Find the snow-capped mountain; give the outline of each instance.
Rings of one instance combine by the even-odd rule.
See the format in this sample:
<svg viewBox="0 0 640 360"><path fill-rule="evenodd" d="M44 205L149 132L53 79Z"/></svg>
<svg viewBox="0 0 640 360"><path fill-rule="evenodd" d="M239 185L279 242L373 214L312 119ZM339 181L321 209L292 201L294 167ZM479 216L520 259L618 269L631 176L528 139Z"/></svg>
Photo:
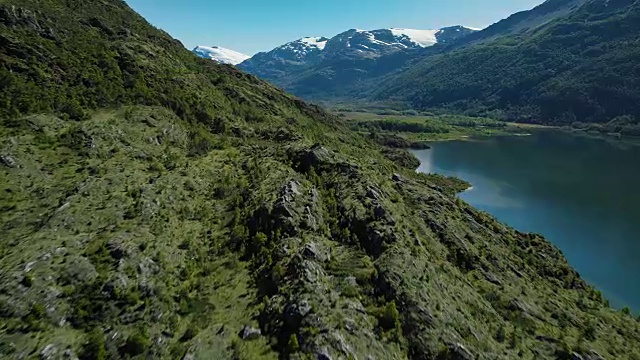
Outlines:
<svg viewBox="0 0 640 360"><path fill-rule="evenodd" d="M430 47L440 43L446 43L474 32L474 30L460 26L457 26L434 30L405 29L397 28L373 30L369 31L356 29L352 29L338 35L328 41L324 51L327 53L351 53L354 55L364 57L377 57L398 51L409 49L416 49Z"/></svg>
<svg viewBox="0 0 640 360"><path fill-rule="evenodd" d="M291 42L274 49L271 53L279 55L290 60L301 60L313 55L320 53L324 50L329 39L324 37L307 37Z"/></svg>
<svg viewBox="0 0 640 360"><path fill-rule="evenodd" d="M238 65L240 68L290 90L297 90L289 84L296 82L302 76L306 78L319 79L324 82L332 74L345 71L348 75L369 73L371 67L383 67L385 72L393 70L394 66L402 66L408 58L438 44L449 43L477 31L460 25L435 30L401 29L401 28L371 30L350 29L329 39L325 37L306 37L285 44L270 51L259 53ZM371 63L371 60L385 57L385 60ZM356 72L352 74L348 72L352 70Z"/></svg>
<svg viewBox="0 0 640 360"><path fill-rule="evenodd" d="M302 65L320 61L337 56L351 55L357 57L377 57L398 51L430 47L436 44L450 42L474 32L476 30L460 26L456 26L433 30L402 29L398 28L371 30L371 31L352 29L339 34L330 39L323 37L305 37L283 45L268 52L260 53L243 63L242 67L250 71L254 68L271 67L278 64Z"/></svg>
<svg viewBox="0 0 640 360"><path fill-rule="evenodd" d="M228 49L216 46L210 47L203 46L199 46L192 50L194 53L200 57L210 59L222 63L227 64L236 65L250 58L250 56Z"/></svg>
<svg viewBox="0 0 640 360"><path fill-rule="evenodd" d="M247 61L253 61L257 63L265 63L273 61L285 63L298 64L303 64L313 58L322 54L329 39L324 37L305 37L282 45L268 52L259 53Z"/></svg>

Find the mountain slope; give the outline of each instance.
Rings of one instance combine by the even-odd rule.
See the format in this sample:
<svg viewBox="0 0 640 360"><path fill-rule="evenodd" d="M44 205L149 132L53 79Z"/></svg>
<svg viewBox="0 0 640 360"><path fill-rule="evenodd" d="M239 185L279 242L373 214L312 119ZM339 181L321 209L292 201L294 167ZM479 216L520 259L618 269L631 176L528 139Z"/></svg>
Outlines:
<svg viewBox="0 0 640 360"><path fill-rule="evenodd" d="M375 144L343 127L334 117L232 67L198 58L162 31L155 29L119 0L0 0L1 82L0 153L0 357L8 359L40 358L45 359L251 359L350 358L409 359L618 358L638 359L639 324L628 313L611 310L598 292L586 285L557 249L539 236L519 233L461 202L454 194L468 186L459 180L420 175L389 160ZM409 155L397 151L392 158Z"/></svg>
<svg viewBox="0 0 640 360"><path fill-rule="evenodd" d="M640 80L637 69L640 4L632 0L590 1L571 12L529 32L501 37L487 43L469 47L450 53L428 58L381 86L374 99L408 101L409 106L417 108L441 107L478 112L491 112L506 119L564 125L576 122L608 122L629 114L635 123L640 117Z"/></svg>
<svg viewBox="0 0 640 360"><path fill-rule="evenodd" d="M306 38L286 44L266 53L260 53L238 66L242 69L256 75L300 96L320 99L333 96L362 81L395 71L424 53L425 49L454 42L474 32L474 30L460 26L456 26L435 30L395 29L380 29L370 31L351 29L331 38ZM313 39L322 43L321 47L310 46L306 39Z"/></svg>
<svg viewBox="0 0 640 360"><path fill-rule="evenodd" d="M250 58L250 56L228 49L216 46L212 47L198 46L192 50L196 55L203 58L210 59L217 62L225 64L236 65Z"/></svg>
<svg viewBox="0 0 640 360"><path fill-rule="evenodd" d="M586 0L547 0L533 9L516 13L478 32L471 34L455 44L457 47L469 44L475 44L489 41L500 36L521 34L535 29L551 22L558 18L568 15L588 1Z"/></svg>
<svg viewBox="0 0 640 360"><path fill-rule="evenodd" d="M259 53L248 59L238 66L243 69L257 74L265 79L276 79L295 69L301 68L305 66L309 63L314 63L320 58L328 39L323 37L306 37L280 46L268 52Z"/></svg>

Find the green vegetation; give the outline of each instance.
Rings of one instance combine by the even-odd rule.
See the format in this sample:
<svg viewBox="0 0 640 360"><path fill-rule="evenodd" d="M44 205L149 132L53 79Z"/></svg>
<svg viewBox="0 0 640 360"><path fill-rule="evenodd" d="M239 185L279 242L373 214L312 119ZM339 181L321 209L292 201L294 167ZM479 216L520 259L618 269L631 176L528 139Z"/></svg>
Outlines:
<svg viewBox="0 0 640 360"><path fill-rule="evenodd" d="M340 111L339 115L347 125L354 131L369 137L373 141L388 148L387 152L389 158L406 167L418 167L409 160L399 155L397 151L391 149L424 148L429 148L429 141L455 140L464 139L473 136L508 135L522 133L523 129L516 125L510 125L500 121L487 118L471 117L456 115L441 115L427 114L419 115L415 113L404 112L406 115L389 115L387 111L379 111L375 113L354 111Z"/></svg>
<svg viewBox="0 0 640 360"><path fill-rule="evenodd" d="M417 109L441 108L477 115L484 115L506 120L557 125L570 125L575 122L608 124L603 127L616 127L615 123L625 119L626 125L619 125L624 132L636 135L640 118L640 80L635 69L639 52L637 37L640 32L640 4L630 0L613 1L589 1L568 14L529 31L507 33L494 39L431 56L396 76L369 96L369 100L402 103Z"/></svg>
<svg viewBox="0 0 640 360"><path fill-rule="evenodd" d="M95 328L95 329L88 333L86 337L86 341L83 345L82 349L80 353L80 359L85 360L105 360L107 356L104 337L102 332L99 328Z"/></svg>
<svg viewBox="0 0 640 360"><path fill-rule="evenodd" d="M400 166L375 142L350 130L341 120L234 69L197 60L170 37L147 24L120 1L0 0L3 71L13 77L1 90L8 109L0 124L0 357L9 359L78 357L84 359L260 359L299 358L460 359L566 358L566 353L586 357L594 351L606 358L640 359L638 321L613 309L579 277L556 248L538 236L516 232L454 197L466 185L459 180L415 174L408 156Z"/></svg>
<svg viewBox="0 0 640 360"><path fill-rule="evenodd" d="M122 348L122 352L125 356L132 357L145 353L150 346L150 340L145 332L140 332L132 335L128 338Z"/></svg>

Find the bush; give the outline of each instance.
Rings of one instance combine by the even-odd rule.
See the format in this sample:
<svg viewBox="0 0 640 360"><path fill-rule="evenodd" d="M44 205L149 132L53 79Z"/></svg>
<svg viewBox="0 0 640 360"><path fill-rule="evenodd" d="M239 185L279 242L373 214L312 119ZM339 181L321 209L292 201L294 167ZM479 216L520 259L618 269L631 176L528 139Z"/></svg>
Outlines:
<svg viewBox="0 0 640 360"><path fill-rule="evenodd" d="M34 304L31 308L29 313L24 317L24 323L26 330L31 331L40 331L44 329L43 319L46 317L46 311L43 305L39 304Z"/></svg>
<svg viewBox="0 0 640 360"><path fill-rule="evenodd" d="M76 99L72 99L67 102L61 107L60 111L64 117L66 117L71 120L79 121L88 119L89 117L88 113L86 112Z"/></svg>
<svg viewBox="0 0 640 360"><path fill-rule="evenodd" d="M287 349L289 353L294 353L298 351L300 347L299 346L299 342L296 334L291 334L287 345Z"/></svg>
<svg viewBox="0 0 640 360"><path fill-rule="evenodd" d="M198 334L198 330L195 327L191 326L185 331L185 332L181 338L180 339L181 342L185 342L190 340L194 338Z"/></svg>
<svg viewBox="0 0 640 360"><path fill-rule="evenodd" d="M379 324L382 328L386 330L390 330L395 329L400 327L400 315L395 303L395 301L391 301L383 308L379 316Z"/></svg>
<svg viewBox="0 0 640 360"><path fill-rule="evenodd" d="M31 287L33 284L33 278L29 275L28 274L24 276L21 282L22 285L26 287Z"/></svg>
<svg viewBox="0 0 640 360"><path fill-rule="evenodd" d="M150 346L150 340L145 330L141 332L131 335L127 340L121 351L123 355L127 355L131 357L139 355L144 353Z"/></svg>
<svg viewBox="0 0 640 360"><path fill-rule="evenodd" d="M94 328L86 337L86 340L81 351L80 356L80 360L105 360L107 357L104 338L102 331L98 328Z"/></svg>

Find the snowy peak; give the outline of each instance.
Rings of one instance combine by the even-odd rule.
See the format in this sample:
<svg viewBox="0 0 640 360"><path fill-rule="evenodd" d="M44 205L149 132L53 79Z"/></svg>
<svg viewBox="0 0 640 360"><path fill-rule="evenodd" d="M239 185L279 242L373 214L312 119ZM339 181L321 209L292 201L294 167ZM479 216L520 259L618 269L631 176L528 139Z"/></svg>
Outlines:
<svg viewBox="0 0 640 360"><path fill-rule="evenodd" d="M441 43L448 42L467 35L476 31L472 29L460 26L454 26L445 28L433 30L425 30L398 28L370 30L351 29L331 39L329 43L330 46L336 46L340 44L345 47L358 49L364 51L386 50L384 51L428 47Z"/></svg>
<svg viewBox="0 0 640 360"><path fill-rule="evenodd" d="M399 39L405 39L411 41L416 44L422 47L427 47L432 46L438 43L437 34L443 30L426 30L406 29L392 28L388 30L393 34L393 36Z"/></svg>
<svg viewBox="0 0 640 360"><path fill-rule="evenodd" d="M328 40L328 38L322 37L307 37L303 38L298 40L298 41L304 44L308 47L311 48L315 48L320 50L324 49Z"/></svg>
<svg viewBox="0 0 640 360"><path fill-rule="evenodd" d="M287 43L267 52L262 52L243 62L238 66L242 69L265 79L295 78L299 74L311 74L318 69L327 69L326 74L351 66L356 63L364 67L375 64L367 61L387 56L393 54L399 54L392 61L419 55L425 48L444 43L449 43L476 31L459 25L446 28L431 30L425 30L398 28L371 30L350 29L331 38L321 37L306 37ZM366 62L359 63L362 59Z"/></svg>
<svg viewBox="0 0 640 360"><path fill-rule="evenodd" d="M197 56L204 58L213 60L217 62L227 64L236 65L250 58L250 56L228 49L216 46L210 47L203 46L199 46L192 50Z"/></svg>
<svg viewBox="0 0 640 360"><path fill-rule="evenodd" d="M268 53L271 57L285 61L301 61L312 55L320 53L325 49L326 44L329 39L324 37L305 37L300 39L287 43L279 47Z"/></svg>
<svg viewBox="0 0 640 360"><path fill-rule="evenodd" d="M327 42L323 55L324 58L344 57L351 58L374 58L393 53L398 51L420 49L430 47L440 43L448 43L477 31L476 30L460 26L455 26L440 29L428 30L397 28L370 30L352 29L344 32L332 38Z"/></svg>

